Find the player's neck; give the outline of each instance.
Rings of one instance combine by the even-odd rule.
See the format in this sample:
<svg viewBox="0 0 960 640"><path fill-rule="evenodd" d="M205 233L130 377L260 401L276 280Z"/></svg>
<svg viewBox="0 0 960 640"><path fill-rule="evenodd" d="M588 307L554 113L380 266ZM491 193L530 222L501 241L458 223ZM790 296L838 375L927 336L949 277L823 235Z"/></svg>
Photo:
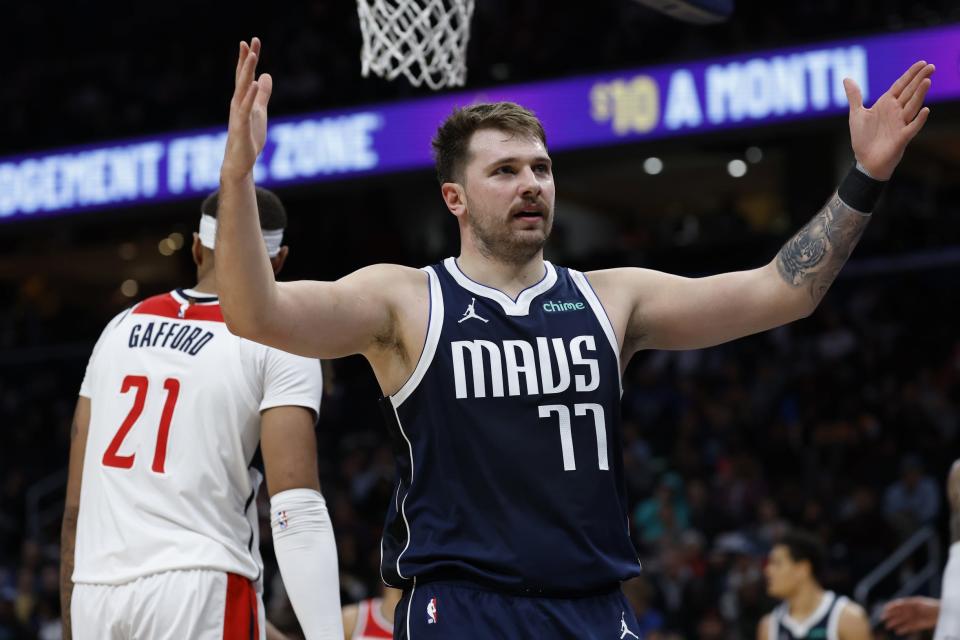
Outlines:
<svg viewBox="0 0 960 640"><path fill-rule="evenodd" d="M795 620L802 621L810 617L817 609L820 605L824 594L823 588L816 584L809 584L800 588L797 593L792 596L788 599L788 611L790 616Z"/></svg>
<svg viewBox="0 0 960 640"><path fill-rule="evenodd" d="M218 293L216 283L215 272L211 270L211 271L199 278L197 284L192 287L192 290L198 293L208 294L216 296Z"/></svg>
<svg viewBox="0 0 960 640"><path fill-rule="evenodd" d="M457 265L462 272L472 280L486 286L503 292L512 298L516 298L523 290L537 283L544 277L545 269L542 250L524 263L509 263L463 247L460 255L457 259Z"/></svg>

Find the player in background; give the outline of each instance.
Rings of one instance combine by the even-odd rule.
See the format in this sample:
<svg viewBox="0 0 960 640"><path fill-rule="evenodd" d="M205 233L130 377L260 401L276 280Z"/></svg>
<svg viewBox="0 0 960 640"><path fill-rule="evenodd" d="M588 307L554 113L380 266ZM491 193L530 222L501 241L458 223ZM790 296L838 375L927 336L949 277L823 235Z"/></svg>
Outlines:
<svg viewBox="0 0 960 640"><path fill-rule="evenodd" d="M90 358L73 419L68 485L61 539L61 593L64 639L88 640L149 638L153 640L265 639L266 628L261 595L262 573L255 496L263 476L250 465L260 446L271 504L274 544L285 587L308 640L342 638L337 559L331 523L319 485L314 430L322 394L321 363L232 335L224 322L219 303L215 243L219 196L212 194L203 204L199 232L194 234L192 253L197 269L197 285L146 299L115 317L103 331ZM258 188L262 253L253 257L277 274L289 253L281 242L287 214L276 195Z"/></svg>
<svg viewBox="0 0 960 640"><path fill-rule="evenodd" d="M883 619L885 626L899 635L903 635L934 629L934 640L954 640L960 637L960 460L956 460L953 465L947 479L947 490L950 507L950 523L951 543L948 560L943 573L940 599L917 596L897 599L887 603L883 611Z"/></svg>
<svg viewBox="0 0 960 640"><path fill-rule="evenodd" d="M619 585L640 572L626 514L620 423L620 374L637 351L645 349L694 349L715 345L803 318L814 311L866 228L883 187L930 113L923 103L934 67L921 61L913 65L867 109L855 83L846 79L852 145L857 162L819 213L763 267L702 278L684 278L647 269L625 268L584 273L550 264L542 255L554 217L555 183L543 127L534 114L513 103L478 104L455 110L438 129L434 144L441 197L460 227L460 254L423 269L383 264L363 268L337 281L278 283L264 264L257 234L253 168L266 139L270 75L255 76L261 42L241 43L221 180L222 208L218 235L224 315L232 330L251 339L304 355L327 358L364 354L385 395L382 405L397 451L397 490L384 527L381 570L386 583L405 590L395 621L395 638L482 640L493 637L605 639L618 629L621 639L638 635L639 626Z"/></svg>
<svg viewBox="0 0 960 640"><path fill-rule="evenodd" d="M343 607L343 614L344 636L345 640L376 640L393 638L394 616L396 607L402 596L402 590L384 586L380 597L370 598Z"/></svg>
<svg viewBox="0 0 960 640"><path fill-rule="evenodd" d="M783 601L774 611L764 617L758 625L757 640L870 640L872 636L869 621L862 607L845 597L823 589L820 579L824 564L825 556L821 543L809 533L793 530L784 535L771 549L765 571L768 583L767 589L770 596Z"/></svg>

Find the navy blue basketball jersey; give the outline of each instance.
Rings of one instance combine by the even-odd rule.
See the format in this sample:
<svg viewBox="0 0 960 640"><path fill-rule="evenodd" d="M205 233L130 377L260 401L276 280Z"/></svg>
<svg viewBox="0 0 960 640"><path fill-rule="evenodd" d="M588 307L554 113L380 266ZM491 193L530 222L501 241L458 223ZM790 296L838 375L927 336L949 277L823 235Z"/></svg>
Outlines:
<svg viewBox="0 0 960 640"><path fill-rule="evenodd" d="M798 621L790 617L787 603L780 604L771 614L769 621L768 640L839 640L838 628L840 615L848 599L828 591L823 594L819 607L806 620Z"/></svg>
<svg viewBox="0 0 960 640"><path fill-rule="evenodd" d="M427 269L430 289L429 324L422 355L410 379L396 394L381 401L396 446L398 480L395 495L389 506L382 545L382 576L387 584L403 587L432 580L461 580L519 593L581 593L608 589L639 573L640 567L630 536L622 466L619 349L612 325L584 274L545 262L545 277L513 298L471 280L461 272L454 258L450 258Z"/></svg>

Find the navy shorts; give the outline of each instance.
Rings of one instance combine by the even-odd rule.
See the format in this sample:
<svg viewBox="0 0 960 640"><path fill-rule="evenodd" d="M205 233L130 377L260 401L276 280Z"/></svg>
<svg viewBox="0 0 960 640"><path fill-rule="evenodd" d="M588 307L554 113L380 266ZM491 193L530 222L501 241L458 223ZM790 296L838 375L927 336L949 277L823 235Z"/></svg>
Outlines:
<svg viewBox="0 0 960 640"><path fill-rule="evenodd" d="M406 591L396 610L393 638L401 640L534 640L538 639L601 640L634 640L640 638L639 625L622 591L618 588L606 594L571 598L555 597L508 595L458 583L430 582Z"/></svg>

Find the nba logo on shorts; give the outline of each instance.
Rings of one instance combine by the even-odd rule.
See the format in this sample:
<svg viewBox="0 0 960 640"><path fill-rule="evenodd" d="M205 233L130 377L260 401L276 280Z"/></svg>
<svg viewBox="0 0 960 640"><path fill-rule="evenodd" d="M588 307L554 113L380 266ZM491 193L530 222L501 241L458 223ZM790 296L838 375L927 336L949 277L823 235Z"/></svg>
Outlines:
<svg viewBox="0 0 960 640"><path fill-rule="evenodd" d="M435 624L438 622L437 599L435 598L431 598L427 606L427 614L428 618L427 623L430 624Z"/></svg>
<svg viewBox="0 0 960 640"><path fill-rule="evenodd" d="M279 511L277 514L278 519L278 523L281 530L285 530L289 524L287 517L286 511Z"/></svg>

